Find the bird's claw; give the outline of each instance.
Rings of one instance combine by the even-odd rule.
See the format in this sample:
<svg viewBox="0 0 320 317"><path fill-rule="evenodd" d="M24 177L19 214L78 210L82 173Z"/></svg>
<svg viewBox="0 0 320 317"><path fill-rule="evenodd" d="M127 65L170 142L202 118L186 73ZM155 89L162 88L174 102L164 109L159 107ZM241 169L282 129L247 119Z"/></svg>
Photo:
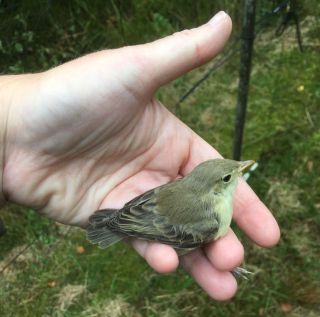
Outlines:
<svg viewBox="0 0 320 317"><path fill-rule="evenodd" d="M248 276L253 274L253 273L241 267L236 267L235 269L231 271L232 275L236 278L239 279L237 278L242 278L246 280L248 280Z"/></svg>

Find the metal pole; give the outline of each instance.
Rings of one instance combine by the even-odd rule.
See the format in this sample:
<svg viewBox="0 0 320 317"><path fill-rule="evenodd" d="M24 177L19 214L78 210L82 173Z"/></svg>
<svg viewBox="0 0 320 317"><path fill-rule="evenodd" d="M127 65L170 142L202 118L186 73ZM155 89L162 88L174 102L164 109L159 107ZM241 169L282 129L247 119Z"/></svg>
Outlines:
<svg viewBox="0 0 320 317"><path fill-rule="evenodd" d="M246 111L249 88L250 72L254 38L255 10L255 0L245 0L244 9L244 13L242 31L241 45L240 68L239 77L238 96L236 114L233 156L235 160L241 160L241 151Z"/></svg>
<svg viewBox="0 0 320 317"><path fill-rule="evenodd" d="M4 225L4 224L0 218L0 237L4 235L6 233L6 229Z"/></svg>

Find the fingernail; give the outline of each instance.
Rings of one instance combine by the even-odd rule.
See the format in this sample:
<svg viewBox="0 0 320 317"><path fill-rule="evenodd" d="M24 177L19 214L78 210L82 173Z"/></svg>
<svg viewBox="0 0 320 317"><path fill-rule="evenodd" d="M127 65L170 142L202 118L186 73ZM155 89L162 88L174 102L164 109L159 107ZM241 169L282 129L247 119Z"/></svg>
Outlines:
<svg viewBox="0 0 320 317"><path fill-rule="evenodd" d="M224 11L221 11L219 12L210 19L212 20L209 20L208 24L214 25L214 26L220 23L227 15Z"/></svg>

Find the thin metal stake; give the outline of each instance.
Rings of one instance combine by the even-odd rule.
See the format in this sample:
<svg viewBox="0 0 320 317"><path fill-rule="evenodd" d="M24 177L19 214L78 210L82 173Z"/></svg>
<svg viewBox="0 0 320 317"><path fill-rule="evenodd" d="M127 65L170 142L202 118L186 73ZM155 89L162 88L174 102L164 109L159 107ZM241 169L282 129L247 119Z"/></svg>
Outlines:
<svg viewBox="0 0 320 317"><path fill-rule="evenodd" d="M255 14L255 0L245 0L244 13L242 32L241 45L240 69L239 76L238 97L236 113L235 131L234 138L234 147L233 156L235 160L241 160L241 151L242 145L243 133L245 122L246 111L249 88L250 75L252 54L253 48L254 36Z"/></svg>

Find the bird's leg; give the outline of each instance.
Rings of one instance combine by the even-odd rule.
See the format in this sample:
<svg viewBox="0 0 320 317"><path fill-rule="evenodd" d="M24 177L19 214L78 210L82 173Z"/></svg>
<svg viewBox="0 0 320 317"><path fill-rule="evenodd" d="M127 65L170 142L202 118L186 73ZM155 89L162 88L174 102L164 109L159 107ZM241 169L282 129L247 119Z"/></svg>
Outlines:
<svg viewBox="0 0 320 317"><path fill-rule="evenodd" d="M231 272L235 278L242 278L246 280L248 280L248 275L253 274L253 273L241 267L236 267L236 268L231 271Z"/></svg>

